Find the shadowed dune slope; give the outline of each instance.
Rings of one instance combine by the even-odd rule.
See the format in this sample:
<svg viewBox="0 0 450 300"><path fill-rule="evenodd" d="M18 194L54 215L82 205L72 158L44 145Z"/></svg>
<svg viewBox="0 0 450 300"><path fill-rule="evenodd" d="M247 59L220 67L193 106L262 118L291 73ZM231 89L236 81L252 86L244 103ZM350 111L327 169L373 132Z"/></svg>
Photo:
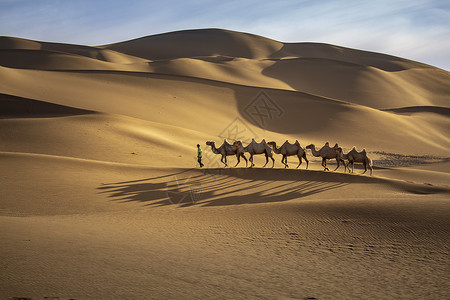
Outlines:
<svg viewBox="0 0 450 300"><path fill-rule="evenodd" d="M76 115L89 114L94 112L88 110L78 109L61 105L40 101L4 94L0 94L0 118L27 118L52 117Z"/></svg>

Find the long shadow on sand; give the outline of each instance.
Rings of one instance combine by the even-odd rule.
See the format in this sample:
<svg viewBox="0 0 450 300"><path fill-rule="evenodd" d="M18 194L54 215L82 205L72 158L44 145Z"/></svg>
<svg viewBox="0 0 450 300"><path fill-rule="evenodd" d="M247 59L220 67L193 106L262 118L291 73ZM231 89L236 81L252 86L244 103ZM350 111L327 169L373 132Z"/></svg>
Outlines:
<svg viewBox="0 0 450 300"><path fill-rule="evenodd" d="M183 170L161 176L137 180L105 184L97 188L115 201L126 203L135 201L144 203L148 206L160 206L177 204L179 208L194 205L207 206L219 206L279 202L300 198L339 188L354 182L365 183L375 183L380 182L374 178L368 178L361 176L351 176L340 173L327 173L316 171L271 169L251 169L238 168L234 169L206 169L202 170L194 169Z"/></svg>

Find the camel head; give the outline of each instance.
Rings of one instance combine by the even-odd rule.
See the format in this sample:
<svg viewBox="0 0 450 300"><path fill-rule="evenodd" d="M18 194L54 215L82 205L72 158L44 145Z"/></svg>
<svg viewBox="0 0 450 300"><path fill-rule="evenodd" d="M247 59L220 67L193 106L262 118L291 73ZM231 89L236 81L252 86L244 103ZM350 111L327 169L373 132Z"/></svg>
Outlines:
<svg viewBox="0 0 450 300"><path fill-rule="evenodd" d="M276 147L276 142L275 141L271 141L267 143L269 146Z"/></svg>
<svg viewBox="0 0 450 300"><path fill-rule="evenodd" d="M315 148L315 145L313 144L311 144L305 147L307 149L311 149Z"/></svg>
<svg viewBox="0 0 450 300"><path fill-rule="evenodd" d="M213 141L208 141L207 140L206 145L211 146L215 146L215 142Z"/></svg>
<svg viewBox="0 0 450 300"><path fill-rule="evenodd" d="M233 144L233 145L242 146L242 142L238 140L236 140Z"/></svg>

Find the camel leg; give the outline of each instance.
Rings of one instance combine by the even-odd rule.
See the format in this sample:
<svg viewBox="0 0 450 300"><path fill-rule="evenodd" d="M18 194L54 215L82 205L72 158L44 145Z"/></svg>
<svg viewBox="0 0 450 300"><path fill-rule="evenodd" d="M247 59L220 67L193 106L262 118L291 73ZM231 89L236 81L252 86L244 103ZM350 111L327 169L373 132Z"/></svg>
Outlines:
<svg viewBox="0 0 450 300"><path fill-rule="evenodd" d="M237 162L235 166L233 167L237 167L237 166L240 162L240 157L237 153L236 158L237 156Z"/></svg>
<svg viewBox="0 0 450 300"><path fill-rule="evenodd" d="M322 163L323 168L324 166L324 171L329 171L329 170L326 166L326 158L323 158Z"/></svg>
<svg viewBox="0 0 450 300"><path fill-rule="evenodd" d="M229 166L227 164L227 160L226 156L222 156L222 160L221 158L222 163L224 163L225 167Z"/></svg>
<svg viewBox="0 0 450 300"><path fill-rule="evenodd" d="M244 159L246 163L246 168L248 165L248 161L244 154L242 153L241 155L243 159Z"/></svg>
<svg viewBox="0 0 450 300"><path fill-rule="evenodd" d="M299 167L302 163L302 158L298 153L297 157L298 155L299 163L296 168L298 169Z"/></svg>
<svg viewBox="0 0 450 300"><path fill-rule="evenodd" d="M251 169L254 165L253 160L253 154L250 154L250 159L249 159L251 163L250 167Z"/></svg>
<svg viewBox="0 0 450 300"><path fill-rule="evenodd" d="M334 171L336 171L340 166L340 160L337 158L336 157L337 166Z"/></svg>
<svg viewBox="0 0 450 300"><path fill-rule="evenodd" d="M268 161L268 157L267 152L265 156L266 158L266 162L263 167L263 168L267 165Z"/></svg>
<svg viewBox="0 0 450 300"><path fill-rule="evenodd" d="M275 160L271 155L270 158L271 158L273 163L271 168L274 168L274 164Z"/></svg>
<svg viewBox="0 0 450 300"><path fill-rule="evenodd" d="M342 159L340 159L340 161L343 165L344 167L344 174L346 171L347 167L345 161Z"/></svg>
<svg viewBox="0 0 450 300"><path fill-rule="evenodd" d="M287 156L285 155L283 155L282 162L285 166L285 168L289 168L288 164L287 163Z"/></svg>
<svg viewBox="0 0 450 300"><path fill-rule="evenodd" d="M367 169L366 162L363 162L364 169L365 169L363 173L361 174L365 174L367 171Z"/></svg>
<svg viewBox="0 0 450 300"><path fill-rule="evenodd" d="M242 152L239 156L239 154L236 155L238 161L236 165L234 166L237 167L237 166L240 162L240 157L241 157L245 160L246 164L246 168L248 165L248 161L244 154Z"/></svg>
<svg viewBox="0 0 450 300"><path fill-rule="evenodd" d="M306 157L306 152L303 152L303 157L307 164L306 170L307 168L308 170L309 163L308 159Z"/></svg>

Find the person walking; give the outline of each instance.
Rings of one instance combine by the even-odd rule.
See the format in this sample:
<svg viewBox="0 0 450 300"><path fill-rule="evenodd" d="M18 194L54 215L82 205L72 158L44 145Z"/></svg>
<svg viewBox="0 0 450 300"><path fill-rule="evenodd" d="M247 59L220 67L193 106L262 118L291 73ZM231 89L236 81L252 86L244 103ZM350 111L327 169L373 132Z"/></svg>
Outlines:
<svg viewBox="0 0 450 300"><path fill-rule="evenodd" d="M198 162L200 165L200 167L203 167L204 165L201 160L202 160L202 149L201 149L199 144L197 144L197 152Z"/></svg>

